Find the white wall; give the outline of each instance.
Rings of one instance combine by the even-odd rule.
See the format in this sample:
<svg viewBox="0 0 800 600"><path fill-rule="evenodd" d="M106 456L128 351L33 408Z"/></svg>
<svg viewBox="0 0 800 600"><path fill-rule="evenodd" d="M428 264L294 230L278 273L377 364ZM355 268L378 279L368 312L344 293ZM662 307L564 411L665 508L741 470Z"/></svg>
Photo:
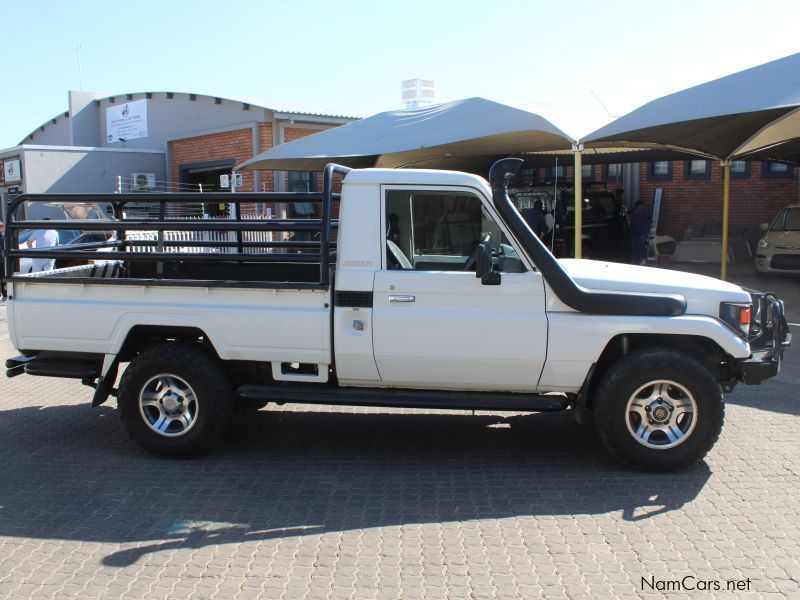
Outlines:
<svg viewBox="0 0 800 600"><path fill-rule="evenodd" d="M116 186L117 176L129 177L132 172L155 172L157 180L164 181L166 172L165 154L160 152L143 152L94 149L64 149L24 148L25 192L30 193L114 193Z"/></svg>

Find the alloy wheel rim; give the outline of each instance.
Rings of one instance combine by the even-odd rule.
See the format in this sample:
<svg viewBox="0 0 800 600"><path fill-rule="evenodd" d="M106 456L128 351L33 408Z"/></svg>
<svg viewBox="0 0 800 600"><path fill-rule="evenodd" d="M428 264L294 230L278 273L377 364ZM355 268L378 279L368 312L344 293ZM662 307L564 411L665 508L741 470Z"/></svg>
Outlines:
<svg viewBox="0 0 800 600"><path fill-rule="evenodd" d="M693 396L686 387L672 380L653 380L639 387L630 397L627 403L625 414L628 431L637 442L648 448L660 450L672 448L681 444L690 437L697 423L697 405Z"/></svg>
<svg viewBox="0 0 800 600"><path fill-rule="evenodd" d="M140 415L149 428L160 436L171 438L181 436L188 432L197 422L199 407L196 394L190 385L182 378L173 374L163 373L151 377L142 387L138 398Z"/></svg>

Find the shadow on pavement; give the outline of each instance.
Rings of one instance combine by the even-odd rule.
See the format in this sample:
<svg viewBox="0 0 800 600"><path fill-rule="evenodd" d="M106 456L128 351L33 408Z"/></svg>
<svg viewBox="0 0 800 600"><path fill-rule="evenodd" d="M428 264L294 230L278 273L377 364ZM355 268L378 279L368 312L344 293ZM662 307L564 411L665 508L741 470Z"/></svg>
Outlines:
<svg viewBox="0 0 800 600"><path fill-rule="evenodd" d="M704 462L680 474L649 474L625 470L610 459L595 437L575 424L568 414L539 414L504 416L439 413L295 412L276 409L236 417L229 439L209 456L189 461L162 460L146 454L127 439L114 409L72 405L18 409L0 412L0 448L5 458L0 471L0 535L141 545L106 556L104 565L127 566L152 552L377 527L531 516L618 513L633 522L679 508L696 497L711 475Z"/></svg>

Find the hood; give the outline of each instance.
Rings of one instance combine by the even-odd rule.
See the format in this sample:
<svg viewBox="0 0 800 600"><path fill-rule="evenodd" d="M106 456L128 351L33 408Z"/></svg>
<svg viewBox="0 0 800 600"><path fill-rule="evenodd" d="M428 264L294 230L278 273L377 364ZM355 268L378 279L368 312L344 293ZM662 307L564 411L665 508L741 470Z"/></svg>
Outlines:
<svg viewBox="0 0 800 600"><path fill-rule="evenodd" d="M614 291L627 291L643 293L673 293L683 295L687 302L686 314L702 314L718 317L720 302L750 302L750 295L739 286L711 277L680 271L600 261L576 259L560 259L559 262L576 282L585 288Z"/></svg>
<svg viewBox="0 0 800 600"><path fill-rule="evenodd" d="M763 235L763 239L766 239L770 246L785 245L793 246L800 245L800 231L791 230L785 231L776 231L770 230Z"/></svg>

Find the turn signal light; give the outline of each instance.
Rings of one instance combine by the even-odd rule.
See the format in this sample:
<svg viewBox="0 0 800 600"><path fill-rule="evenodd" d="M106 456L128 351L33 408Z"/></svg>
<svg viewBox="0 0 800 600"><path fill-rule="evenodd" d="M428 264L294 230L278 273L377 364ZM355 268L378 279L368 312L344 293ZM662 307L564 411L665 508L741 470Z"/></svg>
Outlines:
<svg viewBox="0 0 800 600"><path fill-rule="evenodd" d="M744 328L745 326L749 327L751 320L751 307L749 306L747 307L741 307L739 313L739 324Z"/></svg>

